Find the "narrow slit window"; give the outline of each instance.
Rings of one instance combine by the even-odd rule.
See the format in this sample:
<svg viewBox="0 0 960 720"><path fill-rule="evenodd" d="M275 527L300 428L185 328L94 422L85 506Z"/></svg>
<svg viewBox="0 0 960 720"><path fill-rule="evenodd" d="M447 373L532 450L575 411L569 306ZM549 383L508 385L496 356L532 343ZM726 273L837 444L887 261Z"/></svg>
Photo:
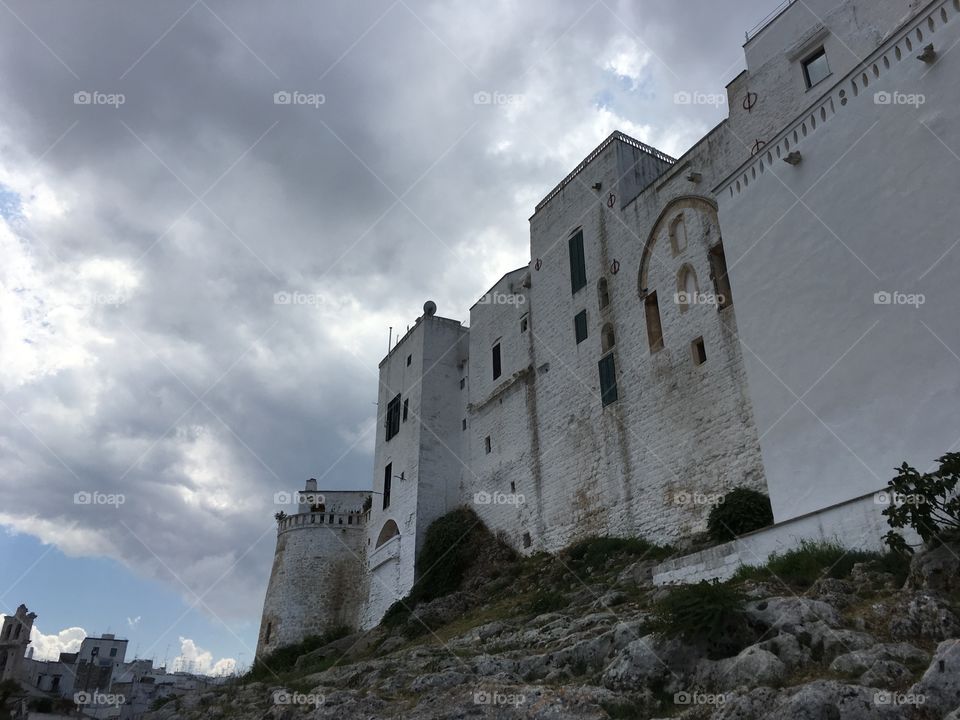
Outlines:
<svg viewBox="0 0 960 720"><path fill-rule="evenodd" d="M487 435L484 442L485 446L485 453L489 454L492 450L491 437Z"/></svg>
<svg viewBox="0 0 960 720"><path fill-rule="evenodd" d="M502 369L501 364L501 347L499 342L492 347L492 357L493 379L496 380L501 376Z"/></svg>
<svg viewBox="0 0 960 720"><path fill-rule="evenodd" d="M709 250L709 257L711 272L711 277L713 281L716 295L716 302L718 310L722 309L732 304L732 297L731 290L723 246L721 241L719 242Z"/></svg>
<svg viewBox="0 0 960 720"><path fill-rule="evenodd" d="M706 359L705 345L702 335L691 342L691 350L694 364L699 366L705 363L707 358Z"/></svg>
<svg viewBox="0 0 960 720"><path fill-rule="evenodd" d="M390 506L392 478L392 463L388 463L385 468L384 475L383 500L382 509L385 510ZM332 523L333 517L331 514L330 519Z"/></svg>
<svg viewBox="0 0 960 720"><path fill-rule="evenodd" d="M609 306L610 302L608 287L608 284L606 278L601 278L598 282L598 305L601 310Z"/></svg>
<svg viewBox="0 0 960 720"><path fill-rule="evenodd" d="M409 403L409 399L405 399L403 402L402 421L406 422L408 418Z"/></svg>
<svg viewBox="0 0 960 720"><path fill-rule="evenodd" d="M649 345L651 353L657 352L664 348L664 344L659 307L656 291L648 294L644 302Z"/></svg>

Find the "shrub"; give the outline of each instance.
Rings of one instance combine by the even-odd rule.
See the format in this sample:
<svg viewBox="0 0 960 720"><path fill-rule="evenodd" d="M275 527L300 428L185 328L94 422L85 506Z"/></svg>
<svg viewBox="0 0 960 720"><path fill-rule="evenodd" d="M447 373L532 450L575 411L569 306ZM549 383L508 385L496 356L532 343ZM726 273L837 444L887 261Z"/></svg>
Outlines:
<svg viewBox="0 0 960 720"><path fill-rule="evenodd" d="M708 518L708 532L713 539L719 542L725 542L745 534L765 527L773 523L773 515L769 498L766 494L747 488L737 488L725 495L720 503L713 507Z"/></svg>
<svg viewBox="0 0 960 720"><path fill-rule="evenodd" d="M527 611L534 615L540 615L545 613L554 612L567 607L569 603L565 596L561 593L553 590L538 590L526 607Z"/></svg>
<svg viewBox="0 0 960 720"><path fill-rule="evenodd" d="M284 646L261 658L256 659L244 679L248 681L271 680L279 674L293 669L298 658L306 654L351 634L352 630L344 626L338 626L330 629L321 635L310 635L299 643Z"/></svg>
<svg viewBox="0 0 960 720"><path fill-rule="evenodd" d="M589 537L568 547L563 554L572 570L584 570L588 568L601 569L610 558L618 555L658 560L666 557L672 553L672 548L651 543L642 538Z"/></svg>
<svg viewBox="0 0 960 720"><path fill-rule="evenodd" d="M414 603L431 600L450 593L457 589L474 559L473 547L487 531L482 522L470 508L462 507L452 511L434 521L427 530L417 564L420 575L410 593L410 598Z"/></svg>
<svg viewBox="0 0 960 720"><path fill-rule="evenodd" d="M835 542L818 541L801 541L799 548L782 553L773 553L764 567L743 567L737 572L736 579L766 579L773 578L797 588L806 590L822 577L841 579L849 576L855 564L866 563L877 571L892 573L899 584L903 583L909 569L909 562L906 556L898 553L884 553L847 549Z"/></svg>
<svg viewBox="0 0 960 720"><path fill-rule="evenodd" d="M884 540L893 551L911 553L914 549L897 530L908 526L916 532L925 544L939 539L942 532L955 532L960 530L960 496L956 492L960 477L960 452L951 452L938 458L939 469L931 473L920 473L906 463L901 464L898 475L889 481L887 489L888 506L882 511L891 528Z"/></svg>
<svg viewBox="0 0 960 720"><path fill-rule="evenodd" d="M687 643L703 648L709 657L716 659L735 654L755 640L744 609L745 597L737 588L727 585L703 581L698 584L679 587L671 591L653 607L652 629L663 637L680 639Z"/></svg>

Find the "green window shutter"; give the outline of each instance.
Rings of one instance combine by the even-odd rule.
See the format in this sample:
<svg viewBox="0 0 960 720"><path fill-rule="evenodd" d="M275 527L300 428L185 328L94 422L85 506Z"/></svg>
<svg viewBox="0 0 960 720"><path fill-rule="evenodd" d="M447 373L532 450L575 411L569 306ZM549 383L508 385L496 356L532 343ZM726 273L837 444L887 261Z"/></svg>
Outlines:
<svg viewBox="0 0 960 720"><path fill-rule="evenodd" d="M609 354L601 359L598 364L600 382L601 400L604 407L618 400L618 394L617 390L615 362L613 354Z"/></svg>
<svg viewBox="0 0 960 720"><path fill-rule="evenodd" d="M586 286L587 281L586 276L583 237L582 231L578 231L569 241L569 252L572 294Z"/></svg>
<svg viewBox="0 0 960 720"><path fill-rule="evenodd" d="M588 336L587 321L586 311L584 309L574 317L576 343L578 344L585 340Z"/></svg>

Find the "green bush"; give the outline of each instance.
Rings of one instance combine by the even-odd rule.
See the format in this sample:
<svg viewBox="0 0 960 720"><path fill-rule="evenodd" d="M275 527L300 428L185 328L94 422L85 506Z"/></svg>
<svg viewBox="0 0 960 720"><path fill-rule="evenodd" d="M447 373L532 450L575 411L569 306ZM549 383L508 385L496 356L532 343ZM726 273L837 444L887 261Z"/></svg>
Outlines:
<svg viewBox="0 0 960 720"><path fill-rule="evenodd" d="M567 599L561 592L551 590L538 590L527 605L526 609L530 614L539 615L560 610L570 605Z"/></svg>
<svg viewBox="0 0 960 720"><path fill-rule="evenodd" d="M472 509L461 506L434 521L427 530L417 562L417 567L420 574L410 594L410 607L422 601L428 601L449 594L457 589L475 557L474 548L488 531Z"/></svg>
<svg viewBox="0 0 960 720"><path fill-rule="evenodd" d="M938 458L939 469L931 473L921 473L906 463L901 464L898 475L888 483L887 492L888 505L883 511L891 528L884 539L892 551L912 553L913 549L898 530L910 526L925 544L939 540L942 532L955 533L960 530L960 494L956 493L960 478L960 452L951 452Z"/></svg>
<svg viewBox="0 0 960 720"><path fill-rule="evenodd" d="M702 648L710 658L717 659L735 654L755 640L744 609L746 598L737 588L728 585L703 581L698 584L679 587L671 591L653 607L652 629L665 638L678 638L689 644Z"/></svg>
<svg viewBox="0 0 960 720"><path fill-rule="evenodd" d="M642 538L594 537L589 537L574 544L565 549L562 555L572 570L585 570L589 568L601 569L611 557L622 556L633 558L659 560L672 554L672 548L653 544Z"/></svg>
<svg viewBox="0 0 960 720"><path fill-rule="evenodd" d="M298 658L306 654L351 634L352 630L344 626L339 626L330 629L321 635L309 635L300 643L284 646L265 656L256 660L244 678L245 681L268 681L275 678L279 673L288 671L293 669Z"/></svg>
<svg viewBox="0 0 960 720"><path fill-rule="evenodd" d="M744 488L738 488L725 495L720 503L713 507L708 518L708 533L716 541L725 542L745 534L765 527L773 523L773 516L769 497L765 494L755 490Z"/></svg>
<svg viewBox="0 0 960 720"><path fill-rule="evenodd" d="M849 576L855 564L866 563L874 570L893 574L898 585L904 582L909 569L909 558L903 554L890 552L884 553L847 549L834 542L801 541L799 548L782 553L773 553L764 567L743 567L737 572L736 579L774 579L799 589L806 590L822 577L841 579Z"/></svg>

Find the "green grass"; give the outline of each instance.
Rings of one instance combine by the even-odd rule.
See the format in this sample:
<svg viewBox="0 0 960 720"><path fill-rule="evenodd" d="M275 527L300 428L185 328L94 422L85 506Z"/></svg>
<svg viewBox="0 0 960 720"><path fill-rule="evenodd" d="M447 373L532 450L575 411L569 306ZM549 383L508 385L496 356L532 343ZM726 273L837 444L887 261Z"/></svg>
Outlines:
<svg viewBox="0 0 960 720"><path fill-rule="evenodd" d="M654 605L651 626L659 635L670 638L679 638L688 643L703 647L711 659L717 659L735 654L755 640L747 622L745 610L746 596L736 587L728 584L701 582L694 585L680 586L671 590Z"/></svg>
<svg viewBox="0 0 960 720"><path fill-rule="evenodd" d="M797 549L771 555L766 565L759 567L744 566L740 568L733 578L734 582L745 580L779 580L795 588L807 589L822 577L840 579L848 577L856 563L868 563L871 569L892 574L898 584L904 583L909 569L909 558L894 552L883 553L858 550L849 550L834 542L819 542L803 541Z"/></svg>
<svg viewBox="0 0 960 720"><path fill-rule="evenodd" d="M668 546L660 546L638 537L627 538L609 537L590 537L576 543L564 550L562 556L567 562L572 570L581 571L591 568L599 570L612 558L661 560L673 554L673 549Z"/></svg>
<svg viewBox="0 0 960 720"><path fill-rule="evenodd" d="M351 630L345 627L336 627L321 635L313 635L309 636L299 643L282 647L255 662L243 679L248 682L259 681L269 681L276 678L276 676L293 670L299 657L313 651L350 634ZM332 666L334 662L327 664L325 660L316 662L310 669L327 665L321 669Z"/></svg>
<svg viewBox="0 0 960 720"><path fill-rule="evenodd" d="M534 595L526 607L527 612L534 615L538 615L558 611L566 608L569 604L569 600L560 592L552 590L539 590Z"/></svg>

